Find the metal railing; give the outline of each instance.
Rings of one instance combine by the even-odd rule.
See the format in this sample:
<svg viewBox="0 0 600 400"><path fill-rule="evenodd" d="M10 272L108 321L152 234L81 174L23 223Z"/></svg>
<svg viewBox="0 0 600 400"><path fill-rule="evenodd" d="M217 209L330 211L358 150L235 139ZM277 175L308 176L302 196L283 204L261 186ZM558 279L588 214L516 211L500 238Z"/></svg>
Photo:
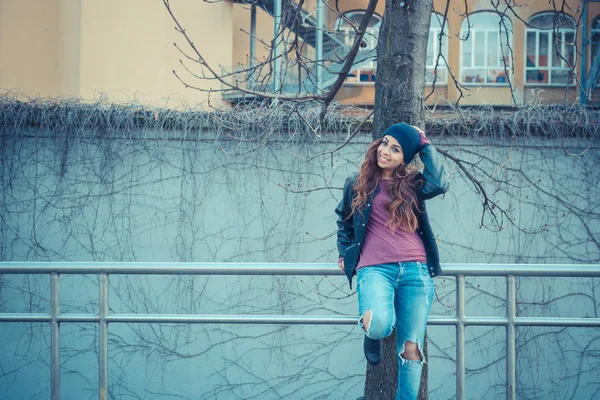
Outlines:
<svg viewBox="0 0 600 400"><path fill-rule="evenodd" d="M245 97L252 98L248 94L242 93L242 89L258 92L275 92L278 87L282 93L291 95L296 94L319 93L329 88L338 78L343 68L345 59L350 49L347 45L332 41L328 44L323 46L322 58L311 63L306 63L300 71L297 62L292 62L288 67L285 62L280 62L281 71L275 72L268 66L258 67L254 64L240 64L233 66L221 66L221 73L222 81L221 88L225 99L233 99ZM359 51L356 55L350 73L364 67L376 68L376 48L367 48ZM317 75L317 67L321 67L321 72ZM275 85L275 81L279 81L279 86Z"/></svg>
<svg viewBox="0 0 600 400"><path fill-rule="evenodd" d="M312 315L307 316L291 315L244 315L138 314L108 314L108 276L112 274L133 275L284 275L307 276L344 275L336 266L331 264L284 264L232 263L100 263L32 262L0 262L0 274L50 274L50 313L0 313L0 322L49 322L51 326L51 398L56 400L60 399L60 323L99 323L99 400L106 400L108 392L108 323L254 324L326 324L330 325L357 324L358 316ZM465 400L465 326L506 326L506 398L512 400L516 399L516 326L574 327L600 327L600 318L518 317L516 313L516 277L600 277L600 265L584 264L460 264L443 264L444 276L456 276L456 316L429 316L428 325L456 326L456 399ZM465 276L506 277L506 317L467 317L465 311ZM60 314L60 274L99 274L99 314Z"/></svg>

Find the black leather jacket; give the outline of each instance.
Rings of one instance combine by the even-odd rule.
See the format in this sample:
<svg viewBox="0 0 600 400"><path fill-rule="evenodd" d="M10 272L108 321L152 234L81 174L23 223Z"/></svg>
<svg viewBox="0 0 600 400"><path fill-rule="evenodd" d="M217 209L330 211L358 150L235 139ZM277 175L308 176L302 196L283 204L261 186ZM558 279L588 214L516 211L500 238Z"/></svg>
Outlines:
<svg viewBox="0 0 600 400"><path fill-rule="evenodd" d="M355 272L370 215L374 197L379 193L379 187L367 200L367 206L359 213L351 216L351 203L356 194L354 187L358 174L356 173L346 180L343 191L343 197L335 211L338 216L337 246L340 256L344 258L345 273L352 289L352 278ZM424 182L419 191L418 196L422 212L418 217L418 231L424 243L430 275L434 277L441 273L437 243L428 218L425 205L425 201L448 191L449 186L444 176L444 167L439 154L432 145L425 144L420 151L420 158L424 165L424 171L417 177Z"/></svg>

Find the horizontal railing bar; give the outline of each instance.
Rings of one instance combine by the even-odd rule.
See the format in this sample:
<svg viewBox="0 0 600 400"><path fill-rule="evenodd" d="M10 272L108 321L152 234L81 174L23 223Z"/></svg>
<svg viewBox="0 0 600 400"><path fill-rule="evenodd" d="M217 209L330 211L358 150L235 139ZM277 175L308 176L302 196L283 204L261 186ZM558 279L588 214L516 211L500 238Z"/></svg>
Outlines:
<svg viewBox="0 0 600 400"><path fill-rule="evenodd" d="M497 326L508 326L508 319L505 317L465 317L465 325L472 326L490 326L488 327Z"/></svg>
<svg viewBox="0 0 600 400"><path fill-rule="evenodd" d="M457 325L458 321L458 319L454 316L434 316L430 315L427 322L428 325L439 326L453 326Z"/></svg>
<svg viewBox="0 0 600 400"><path fill-rule="evenodd" d="M220 324L284 324L355 325L359 316L309 315L231 315L189 314L113 314L106 317L106 321L112 323L179 323ZM600 327L600 318L566 318L516 317L515 326L578 327ZM0 322L48 322L52 320L50 314L5 313L0 315ZM472 326L508 326L508 320L504 317L465 317L465 325ZM97 323L101 320L97 315L89 314L60 314L56 320L60 323ZM455 326L458 322L457 318L452 316L429 316L428 325L433 326Z"/></svg>
<svg viewBox="0 0 600 400"><path fill-rule="evenodd" d="M118 315L110 315L106 318L108 322L113 323L189 323L212 324L279 324L283 325L292 324L356 325L359 318L354 316L292 315L195 315L173 314L142 315L138 314L120 314Z"/></svg>
<svg viewBox="0 0 600 400"><path fill-rule="evenodd" d="M58 317L58 321L62 323L63 322L92 322L97 323L99 322L99 318L97 315L89 314L62 314Z"/></svg>
<svg viewBox="0 0 600 400"><path fill-rule="evenodd" d="M38 313L0 313L0 322L49 322L53 320L50 314ZM89 314L61 314L55 319L60 323L66 322L77 323L98 323L100 319L97 315Z"/></svg>
<svg viewBox="0 0 600 400"><path fill-rule="evenodd" d="M511 275L524 277L528 276L535 277L567 277L571 278L578 277L600 277L600 264L442 264L443 276L467 275L468 276L507 276Z"/></svg>
<svg viewBox="0 0 600 400"><path fill-rule="evenodd" d="M36 313L0 313L0 322L51 322L52 318L50 314Z"/></svg>
<svg viewBox="0 0 600 400"><path fill-rule="evenodd" d="M152 274L163 275L316 275L343 275L342 271L333 264L329 263L315 264L316 263L294 264L234 263L179 263L157 262L153 263L125 262L26 262L0 262L0 274L46 274L54 272L62 274L97 274L101 273L112 274L123 274L132 275L141 274L148 275Z"/></svg>
<svg viewBox="0 0 600 400"><path fill-rule="evenodd" d="M530 327L534 326L555 327L600 327L600 318L554 318L532 317L517 317L515 321L515 325L520 326L526 326Z"/></svg>
<svg viewBox="0 0 600 400"><path fill-rule="evenodd" d="M276 264L254 263L197 263L161 262L151 263L127 262L0 262L0 274L47 274L55 272L61 274L148 274L171 275L318 275L343 275L335 263L288 263ZM506 275L545 277L600 277L600 265L596 264L442 264L443 276L508 276Z"/></svg>
<svg viewBox="0 0 600 400"><path fill-rule="evenodd" d="M113 314L106 317L106 321L112 323L191 323L214 324L224 323L229 324L325 324L334 325L357 324L358 316L345 316L311 315L304 316L294 315L229 315L183 314ZM50 314L0 313L0 322L48 322L52 320ZM100 320L99 316L91 314L62 314L57 318L57 322L84 323L98 323Z"/></svg>

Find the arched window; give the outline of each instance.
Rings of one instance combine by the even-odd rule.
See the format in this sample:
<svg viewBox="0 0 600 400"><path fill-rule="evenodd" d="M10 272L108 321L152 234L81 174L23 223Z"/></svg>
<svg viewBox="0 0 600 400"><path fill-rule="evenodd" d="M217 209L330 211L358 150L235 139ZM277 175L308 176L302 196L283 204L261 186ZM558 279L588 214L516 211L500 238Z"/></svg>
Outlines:
<svg viewBox="0 0 600 400"><path fill-rule="evenodd" d="M461 28L461 83L471 84L507 85L508 81L507 73L512 67L512 58L509 50L513 45L513 39L512 24L509 19L494 12L481 12L471 15L463 20Z"/></svg>
<svg viewBox="0 0 600 400"><path fill-rule="evenodd" d="M447 84L447 66L443 58L439 58L439 63L436 70L435 67L436 62L440 53L446 58L448 53L448 35L447 37L448 28L447 21L444 27L444 34L440 43L439 36L442 28L443 16L436 13L431 13L431 19L427 49L426 70L426 83L431 84L436 76L436 84Z"/></svg>
<svg viewBox="0 0 600 400"><path fill-rule="evenodd" d="M339 17L336 21L335 27L337 32L342 37L345 44L349 47L353 44L356 34L356 27L359 26L364 15L364 11L353 11L344 14L344 17ZM367 46L358 48L360 52L373 52L377 45L377 40L381 23L381 18L374 13L371 18L363 38ZM346 81L365 82L375 82L375 77L376 61L371 56L370 60L359 67L361 68L351 71ZM339 50L334 50L339 57Z"/></svg>
<svg viewBox="0 0 600 400"><path fill-rule="evenodd" d="M574 67L576 45L575 41L576 23L570 16L553 12L539 14L530 18L528 22L530 26L526 28L526 83L535 84L546 84L550 85L557 84L563 85L574 83L570 68Z"/></svg>
<svg viewBox="0 0 600 400"><path fill-rule="evenodd" d="M342 34L346 45L351 46L354 40L356 33L356 29L360 24L364 15L364 11L352 11L345 14L344 17L339 17L336 22L336 30ZM367 44L366 48L361 48L361 51L367 51L372 50L376 47L380 24L381 24L381 18L375 14L373 14L369 22L364 38Z"/></svg>

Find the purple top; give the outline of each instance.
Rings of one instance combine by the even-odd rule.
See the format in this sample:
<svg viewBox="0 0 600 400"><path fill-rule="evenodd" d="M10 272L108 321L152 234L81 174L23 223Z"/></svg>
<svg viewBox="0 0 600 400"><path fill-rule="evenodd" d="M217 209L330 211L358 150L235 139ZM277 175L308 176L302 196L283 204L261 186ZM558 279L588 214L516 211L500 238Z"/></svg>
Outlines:
<svg viewBox="0 0 600 400"><path fill-rule="evenodd" d="M386 207L390 200L390 197L387 191L387 185L392 181L387 179L381 179L379 183L380 191L373 201L373 208L368 222L360 256L357 266L358 268L386 263L395 263L411 261L427 262L425 247L417 231L410 233L400 229L393 231L389 227L384 224L390 219Z"/></svg>

